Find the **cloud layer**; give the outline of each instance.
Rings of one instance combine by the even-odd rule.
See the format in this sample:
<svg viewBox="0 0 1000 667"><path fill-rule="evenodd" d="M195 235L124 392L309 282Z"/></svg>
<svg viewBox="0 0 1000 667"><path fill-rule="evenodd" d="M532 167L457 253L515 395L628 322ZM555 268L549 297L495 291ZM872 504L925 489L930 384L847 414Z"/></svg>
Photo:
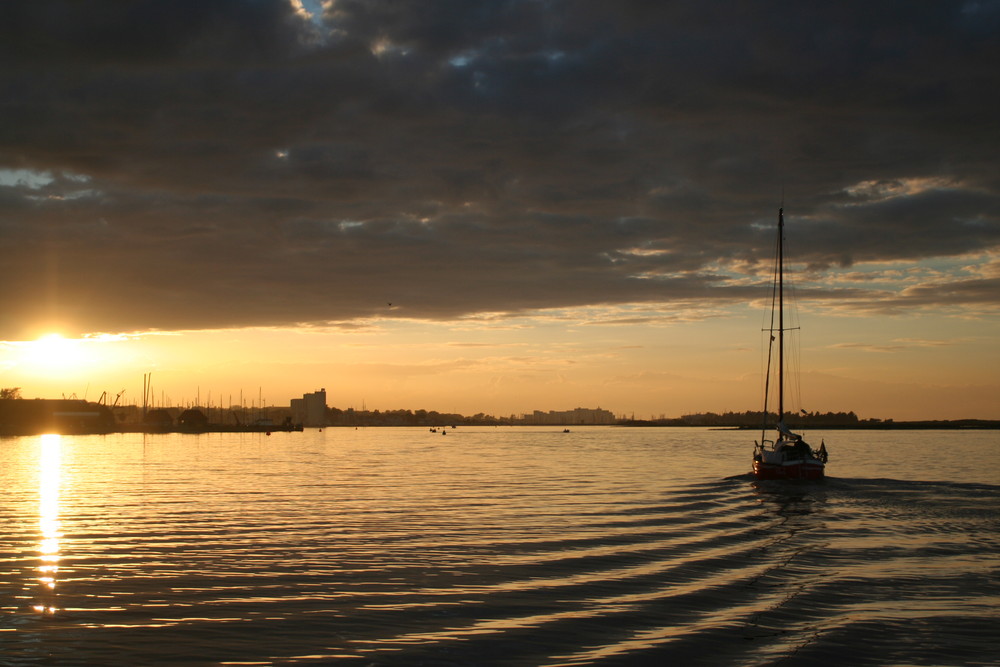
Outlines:
<svg viewBox="0 0 1000 667"><path fill-rule="evenodd" d="M784 196L796 259L808 273L803 296L863 309L907 309L963 304L996 309L1000 296L997 271L946 272L920 283L846 284L833 277L858 265L893 263L903 267L954 257L985 265L1000 249L1000 178L996 168L1000 2L840 2L824 8L796 2L433 1L335 0L324 7L285 0L188 0L108 6L73 2L13 2L0 7L0 245L4 260L0 338L16 339L44 321L87 333L329 323L379 316L433 319L617 303L737 303L760 293L752 284L771 252L775 210Z"/></svg>

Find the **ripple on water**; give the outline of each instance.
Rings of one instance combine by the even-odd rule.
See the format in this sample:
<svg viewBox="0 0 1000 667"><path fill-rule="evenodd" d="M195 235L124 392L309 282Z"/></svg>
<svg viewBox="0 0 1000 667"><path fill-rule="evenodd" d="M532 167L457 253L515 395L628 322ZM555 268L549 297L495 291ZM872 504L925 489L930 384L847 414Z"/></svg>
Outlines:
<svg viewBox="0 0 1000 667"><path fill-rule="evenodd" d="M986 663L999 652L994 636L1000 592L997 581L1000 489L988 484L835 478L820 484L758 484L734 470L713 474L722 437L742 452L742 434L692 430L599 429L576 435L512 430L455 433L433 440L414 429L327 430L267 439L244 435L62 438L58 469L40 476L37 439L0 441L0 480L10 492L0 511L0 590L6 594L0 626L5 658L13 664L71 664L363 660L380 664L769 664L787 660L802 664Z"/></svg>

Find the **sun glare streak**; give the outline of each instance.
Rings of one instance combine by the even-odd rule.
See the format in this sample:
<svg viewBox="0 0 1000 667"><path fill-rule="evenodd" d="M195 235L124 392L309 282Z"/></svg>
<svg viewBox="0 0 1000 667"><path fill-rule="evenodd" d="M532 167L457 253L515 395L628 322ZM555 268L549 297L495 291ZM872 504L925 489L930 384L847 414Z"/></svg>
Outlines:
<svg viewBox="0 0 1000 667"><path fill-rule="evenodd" d="M47 434L41 436L39 463L39 527L40 533L38 579L43 591L43 599L34 606L35 610L44 613L54 613L58 610L50 596L54 598L60 557L60 540L62 536L59 517L60 495L61 437L57 434Z"/></svg>

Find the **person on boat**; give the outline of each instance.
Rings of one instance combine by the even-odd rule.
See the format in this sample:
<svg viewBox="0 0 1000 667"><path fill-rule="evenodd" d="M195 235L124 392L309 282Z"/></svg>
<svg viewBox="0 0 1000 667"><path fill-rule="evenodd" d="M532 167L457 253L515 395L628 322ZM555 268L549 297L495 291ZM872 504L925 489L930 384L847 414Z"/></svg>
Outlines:
<svg viewBox="0 0 1000 667"><path fill-rule="evenodd" d="M794 445L794 449L799 458L805 459L811 455L811 449L809 445L803 440L799 438Z"/></svg>

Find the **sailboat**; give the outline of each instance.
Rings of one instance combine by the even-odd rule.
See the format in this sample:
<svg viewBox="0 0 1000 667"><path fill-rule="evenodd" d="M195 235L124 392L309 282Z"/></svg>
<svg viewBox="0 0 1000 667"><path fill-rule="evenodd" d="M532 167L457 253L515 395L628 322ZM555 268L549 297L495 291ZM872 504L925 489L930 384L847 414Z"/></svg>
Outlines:
<svg viewBox="0 0 1000 667"><path fill-rule="evenodd" d="M767 432L769 380L765 381L763 418L764 424L760 442L755 442L753 461L753 473L758 480L777 480L790 479L813 480L823 479L828 455L824 441L816 451L798 434L794 433L785 425L784 396L785 335L784 310L784 265L783 250L784 232L783 209L779 207L777 253L774 282L775 296L772 300L772 314L769 329L769 348L767 377L770 377L771 355L770 350L777 334L778 367L777 378L777 418L776 431L770 439L766 439ZM775 313L778 319L776 328L774 321Z"/></svg>

